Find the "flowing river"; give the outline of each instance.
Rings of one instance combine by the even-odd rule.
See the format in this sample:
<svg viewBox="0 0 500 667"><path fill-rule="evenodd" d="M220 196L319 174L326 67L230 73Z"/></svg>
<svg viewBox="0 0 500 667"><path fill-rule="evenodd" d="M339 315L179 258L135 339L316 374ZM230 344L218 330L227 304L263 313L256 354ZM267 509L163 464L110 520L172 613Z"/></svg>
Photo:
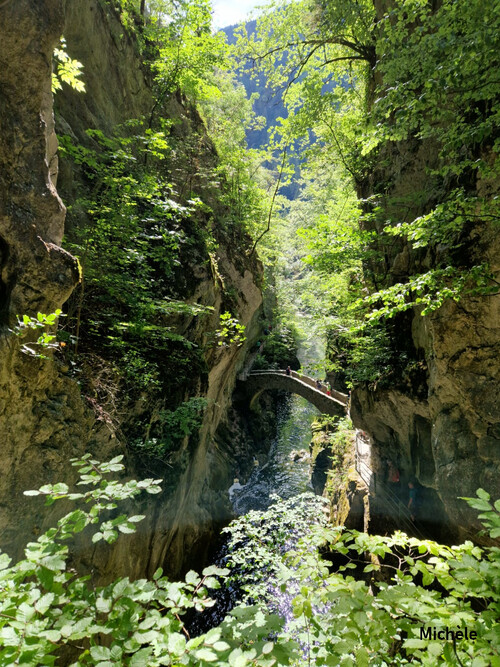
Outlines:
<svg viewBox="0 0 500 667"><path fill-rule="evenodd" d="M276 494L282 498L287 499L311 490L310 479L309 445L311 440L311 426L313 421L319 414L318 410L304 399L296 395L291 395L279 402L277 413L277 433L271 445L267 463L257 466L244 486L233 493L232 502L235 514L240 515L245 514L251 510L266 510L274 500L270 496ZM214 592L214 596L217 602L214 607L195 617L188 625L191 635L195 636L219 624L239 600L239 591L230 585ZM214 560L218 566L225 567L228 555L228 545L226 539Z"/></svg>
<svg viewBox="0 0 500 667"><path fill-rule="evenodd" d="M319 414L318 410L304 399L296 395L292 395L279 404L277 415L277 434L271 446L267 463L256 468L243 488L235 491L232 500L234 510L237 515L244 514L251 510L264 510L271 504L270 495L275 494L286 499L309 490L310 465L308 456L312 422ZM307 453L305 457L295 455L301 451Z"/></svg>

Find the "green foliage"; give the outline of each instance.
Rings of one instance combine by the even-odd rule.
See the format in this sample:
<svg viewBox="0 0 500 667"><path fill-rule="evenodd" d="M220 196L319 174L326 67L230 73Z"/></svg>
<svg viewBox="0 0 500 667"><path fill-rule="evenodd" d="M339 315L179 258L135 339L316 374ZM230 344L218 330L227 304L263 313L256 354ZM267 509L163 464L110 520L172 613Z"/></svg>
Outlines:
<svg viewBox="0 0 500 667"><path fill-rule="evenodd" d="M358 301L356 305L368 304L373 307L366 315L367 320L376 320L393 317L400 313L417 306L421 309L421 314L426 315L436 310L443 305L446 300L452 300L458 303L464 296L482 296L498 293L498 286L494 277L487 264L482 264L465 270L450 266L443 269L434 269L422 274L416 275L408 283L398 283L378 292L372 294L362 302Z"/></svg>
<svg viewBox="0 0 500 667"><path fill-rule="evenodd" d="M166 456L177 448L185 437L190 436L198 431L201 425L208 402L204 397L192 397L173 410L160 409L155 417L156 427L152 430L151 423L146 431L145 437L135 441L131 444L142 453L146 453L166 461Z"/></svg>
<svg viewBox="0 0 500 667"><path fill-rule="evenodd" d="M256 156L248 163L243 147L245 127L234 118L231 124L224 123L224 106L244 109L241 121L254 123L249 103L242 104L242 91L235 91L231 78L213 71L224 64L224 37L210 33L210 2L156 0L147 2L120 1L122 24L132 32L153 75L153 105L147 118L129 121L107 136L99 130L89 130L83 145L75 145L68 136L61 139L61 153L85 179L84 192L69 212L67 248L80 258L85 279L70 301L66 333L68 340L77 340L76 348L68 348L68 356L78 352L74 369L91 404L98 406L101 396L85 369L85 357L100 355L115 373L112 405L123 399L141 402L144 411L136 421L123 424L127 436L141 452L169 462L173 451L187 433L183 425L193 418L189 433L194 432L202 411L189 400L187 415L181 400L195 392L206 375L205 349L197 344L203 325L193 325L193 319L206 317L214 309L187 302L199 281L191 267L210 263L223 284L225 278L218 273L216 248L221 239L243 250L251 241L244 233L247 227L261 219L264 198L247 171L259 164ZM217 330L208 334L215 346L241 346L245 340L244 327L232 313L224 312ZM191 103L203 101L224 164L220 166L212 146ZM180 133L162 114L173 112L168 98L177 95L175 106L178 110L179 90L190 99L182 99L184 127ZM228 305L233 302L230 285L224 287ZM237 156L227 147L232 142L241 146ZM149 404L143 403L144 396L155 397Z"/></svg>
<svg viewBox="0 0 500 667"><path fill-rule="evenodd" d="M66 50L66 42L63 36L59 45L54 51L54 64L52 78L52 92L55 93L62 88L62 83L66 83L78 92L85 92L85 85L82 79L82 71L83 67L82 63L74 59L70 58Z"/></svg>
<svg viewBox="0 0 500 667"><path fill-rule="evenodd" d="M218 189L217 198L226 210L219 213L219 227L223 229L238 229L240 245L246 244L241 231L252 231L260 225L265 217L268 197L265 189L268 185L262 163L271 158L267 152L246 150L246 131L261 125L262 119L257 119L243 88L235 84L234 77L228 72L227 49L224 32L212 32L210 0L173 2L169 0L157 0L146 3L146 20L129 23L141 43L155 82L155 102L151 114L150 125L161 116L161 105L178 90L196 104L206 124L208 133L218 152L218 164L206 174L206 180ZM134 0L121 0L125 12L137 13L139 3ZM199 169L199 146L196 146L188 170ZM187 153L186 144L182 149Z"/></svg>
<svg viewBox="0 0 500 667"><path fill-rule="evenodd" d="M166 411L161 414L162 420L176 437L184 437L190 435L200 427L203 414L208 404L207 399L199 397L197 398L191 398L173 411Z"/></svg>
<svg viewBox="0 0 500 667"><path fill-rule="evenodd" d="M348 482L350 473L354 471L355 443L356 432L350 418L327 417L323 414L313 425L313 445L312 456L314 461L321 451L327 450L331 463L326 473L326 481L323 495L328 498L333 509L331 513L335 518L335 526L345 521L344 511L347 504L344 500L349 488Z"/></svg>
<svg viewBox="0 0 500 667"><path fill-rule="evenodd" d="M313 154L334 153L351 174L357 174L360 168L358 155L359 125L362 121L363 89L368 63L372 64L374 53L373 37L371 30L375 16L372 2L347 1L335 7L330 3L318 3L311 12L311 4L305 0L290 2L279 0L268 4L258 20L255 32L248 34L245 26L241 27L236 52L239 58L250 62L253 67L264 73L269 87L282 95L289 114L287 119L280 119L279 133L288 138L296 149L308 147Z"/></svg>
<svg viewBox="0 0 500 667"><path fill-rule="evenodd" d="M169 16L170 20L166 27L157 28L161 42L158 59L152 65L157 83L162 90L173 91L178 88L193 99L202 99L217 93L217 89L207 79L216 67L221 68L225 65L226 51L225 36L221 33L211 33L211 5L209 0L202 0L195 2L190 1L177 3L172 3L174 10Z"/></svg>
<svg viewBox="0 0 500 667"><path fill-rule="evenodd" d="M500 646L498 631L500 551L496 546L482 549L469 542L451 547L409 537L399 531L390 537L372 536L354 531L311 524L306 535L292 546L294 526L288 519L296 514L294 507L281 503L260 515L253 513L234 524L233 546L237 553L231 557L237 565L247 596L266 600L271 609L278 609L284 621L280 631L275 636L271 657L282 647L288 657L278 664L315 665L419 664L423 665L448 664L498 665ZM470 504L483 512L482 518L492 538L500 534L500 502L493 506L485 492L478 489L478 499L469 499ZM463 634L436 641L432 635L422 638L420 630L431 628L442 630L447 628ZM326 547L339 565L333 573L329 563L321 558L318 550ZM264 578L271 577L269 586L260 578L256 561L264 563ZM477 633L474 641L464 639L464 628ZM267 527L269 521L277 537L275 542ZM305 528L298 516L298 533ZM319 499L311 497L312 509ZM307 504L307 497L303 497L298 503Z"/></svg>
<svg viewBox="0 0 500 667"><path fill-rule="evenodd" d="M67 136L61 139L64 153L82 167L87 178L95 184L93 200L86 199L79 202L91 217L91 226L71 248L81 256L87 283L98 283L112 298L129 304L153 290L156 264L161 264L160 280L164 281L172 276L175 266L179 264L179 250L186 236L180 224L193 212L196 202L190 208L179 205L172 198L172 190L159 173L153 175L145 166L143 160L147 154L161 160L165 159L169 151L164 132L147 132L142 136L123 136L105 137L101 131L89 130L87 134L98 145L98 150L73 145ZM160 303L156 307L166 309L169 305ZM132 280L140 275L143 280Z"/></svg>
<svg viewBox="0 0 500 667"><path fill-rule="evenodd" d="M377 11L370 0L337 3L318 1L313 3L274 1L258 20L256 31L250 34L242 27L236 53L252 63L285 102L289 116L276 129L307 162L301 198L286 211L289 227L305 240L306 248L292 247L310 266L310 273L293 271L294 284L312 317L340 331L352 328L345 353L349 356L354 345L360 357L352 362L360 372L351 381L377 381L377 356L386 367L392 362L378 327L359 328L364 318L371 322L398 316L411 308L426 316L450 300L498 294L498 277L483 257L478 235L500 220L495 185L498 181L497 151L500 86L497 75L500 27L499 3L455 2L430 3L423 0L390 3ZM408 267L394 271L393 260L405 245L410 249ZM414 179L406 164L418 167ZM357 203L353 185L359 195L366 198Z"/></svg>
<svg viewBox="0 0 500 667"><path fill-rule="evenodd" d="M230 312L227 311L220 314L219 320L219 327L215 332L215 339L219 347L229 347L232 345L241 346L246 339L245 333L245 326L239 323L237 319L232 316Z"/></svg>
<svg viewBox="0 0 500 667"><path fill-rule="evenodd" d="M363 274L363 260L375 259L376 255L369 245L375 234L359 228L362 213L351 183L337 170L329 169L317 159L310 162L304 170L302 194L290 204L286 221L278 228L276 244L283 257L279 266L278 282L281 306L291 311L287 318L295 320L302 329L304 337L314 339L327 337L327 361L320 362L313 372L336 372L335 386L341 390L360 382L378 383L389 380L395 368L395 356L385 326L372 323L362 326L366 309L361 297L366 291L367 282ZM294 313L292 304L300 302L299 313Z"/></svg>
<svg viewBox="0 0 500 667"><path fill-rule="evenodd" d="M329 434L328 438L332 453L333 470L334 469L342 464L344 457L347 452L348 448L352 445L354 432L353 425L349 417L338 419L336 419L333 426L333 432Z"/></svg>
<svg viewBox="0 0 500 667"><path fill-rule="evenodd" d="M310 494L275 503L265 512L253 512L236 520L230 528L233 577L242 587L245 598L217 628L191 639L181 617L192 608L201 611L213 605L207 591L218 587L229 571L211 566L201 576L189 571L184 581L170 582L159 569L150 580L121 578L105 586L97 586L68 566L72 538L81 532L87 541L112 543L122 534L134 533L143 516L117 515L117 502L137 497L141 492L160 493L159 480L117 482L107 476L122 472L121 455L102 465L88 454L72 462L80 476L76 493L63 483L49 484L25 494L45 497L48 506L60 500L76 502L78 507L58 520L57 525L26 546L24 559L12 565L8 555L0 554L0 664L53 665L62 648L71 648L74 666L119 664L134 665L216 665L220 667L298 665L442 664L500 665L498 636L500 556L498 547L479 548L470 542L450 547L396 533L390 537L371 536L341 528L328 528L323 515L324 500ZM491 503L489 495L480 488L469 504L479 510L490 538L500 536L500 502ZM476 631L477 639L466 641L462 635L437 641L431 636L422 636L420 630L430 628ZM321 555L326 547L339 564L334 572Z"/></svg>
<svg viewBox="0 0 500 667"><path fill-rule="evenodd" d="M288 327L283 325L278 328L273 328L265 338L265 345L262 352L255 361L252 367L253 370L266 369L283 369L294 363L297 357L297 333L293 327Z"/></svg>
<svg viewBox="0 0 500 667"><path fill-rule="evenodd" d="M217 89L210 80L213 70L217 67L222 68L226 61L226 51L225 36L221 33L213 33L211 29L211 5L209 0L155 0L144 2L140 0L119 0L122 7L121 19L124 26L136 33L155 78L158 99L163 99L179 89L193 101L219 94ZM144 16L139 16L139 10L143 4L146 11Z"/></svg>
<svg viewBox="0 0 500 667"><path fill-rule="evenodd" d="M379 67L384 79L385 93L377 99L374 108L374 122L380 121L375 132L383 140L399 140L410 135L436 140L441 149L442 167L445 173L456 175L470 169L481 171L487 166L473 154L480 145L496 141L494 127L498 120L498 108L491 103L498 101L499 85L495 72L498 65L499 27L500 17L496 3L471 2L458 4L450 0L445 0L435 8L422 0L417 0L410 3L398 3L384 17L380 24L380 40L377 45L380 60Z"/></svg>
<svg viewBox="0 0 500 667"><path fill-rule="evenodd" d="M255 233L262 225L270 204L267 190L269 175L262 165L272 159L268 151L247 148L246 136L248 132L261 126L263 119L257 117L252 109L252 99L247 99L244 88L236 83L234 75L216 69L211 79L219 93L200 101L200 109L206 124L209 135L216 146L220 162L217 171L217 176L225 186L221 191L221 203L227 207L227 215L231 216L246 232Z"/></svg>
<svg viewBox="0 0 500 667"><path fill-rule="evenodd" d="M18 322L10 332L23 339L30 331L43 329L37 340L28 344L23 343L21 347L22 352L33 357L43 359L49 358L38 350L59 349L59 343L55 342L57 337L55 334L51 334L44 329L55 328L59 317L64 317L61 310L57 309L55 312L48 315L38 312L36 317L31 317L25 314L22 319L18 317Z"/></svg>
<svg viewBox="0 0 500 667"><path fill-rule="evenodd" d="M425 2L397 3L379 24L380 32L377 44L379 58L378 69L385 84L378 89L367 129L372 145L387 146L389 142L418 141L429 150L438 149L438 159L428 166L423 192L415 190L408 204L410 210L422 212L407 223L408 206L403 202L391 202L375 216L389 238L384 243L389 246L393 237L402 237L415 250L423 248L438 249L434 270L410 276L406 283L386 287L368 301L368 306L381 299L384 305L373 312L370 317L392 316L403 309L422 304L421 313L425 315L440 307L446 299L459 300L465 296L497 294L496 277L482 260L469 232L476 225L484 226L499 219L498 200L476 186L499 179L496 159L498 138L494 128L498 122L500 86L495 74L498 58L500 16L495 2L485 7L480 2L456 3L447 0L435 7Z"/></svg>
<svg viewBox="0 0 500 667"><path fill-rule="evenodd" d="M371 326L355 327L357 326L345 327L333 325L329 331L327 348L328 356L331 361L330 370L336 372L339 378L343 378L342 384L349 388L359 383L368 382L373 388L377 385L387 386L390 382L395 380L395 372L399 365L398 355L391 344L389 333L384 325L376 324ZM399 352L400 357L404 352Z"/></svg>
<svg viewBox="0 0 500 667"><path fill-rule="evenodd" d="M234 76L226 71L229 65L224 32L212 32L211 4L209 0L182 0L176 3L169 0L156 0L145 3L145 17L141 20L130 20L143 4L136 0L121 0L123 10L122 19L135 33L141 43L154 77L156 99L151 115L152 121L159 116L162 103L178 90L197 106L206 124L208 133L218 152L218 164L207 177L218 190L218 200L227 209L219 214L219 228L237 228L239 244L245 245L242 230L253 233L261 229L270 205L268 192L270 176L263 167L264 162L273 163L270 151L248 150L246 146L246 132L261 126L263 119L257 118L243 88L235 83ZM194 162L198 162L199 148L195 150Z"/></svg>
<svg viewBox="0 0 500 667"><path fill-rule="evenodd" d="M175 378L180 383L191 375L189 370L181 371L176 359L180 360L179 351L184 350L184 365L202 365L200 353L188 339L175 331L169 323L179 316L203 316L213 309L176 300L183 258L203 253L209 236L205 229L194 221L202 206L200 201L194 199L184 206L179 203L162 167L170 153L165 131L147 131L143 134L107 137L98 131L88 131L89 136L97 145L96 149L73 145L67 137L62 138L63 151L83 170L92 187L92 197L81 199L76 203L77 210L83 208L89 219L85 226L74 229L66 246L81 259L84 275L81 291L74 298L75 317L69 319L69 326L79 333L81 350L97 347L116 360L133 390L159 387ZM127 131L140 129L140 123L131 123ZM160 357L168 351L168 359Z"/></svg>
<svg viewBox="0 0 500 667"><path fill-rule="evenodd" d="M284 556L297 542L300 537L306 538L311 535L312 526L317 523L326 527L326 521L323 511L326 500L308 493L283 501L276 495L272 496L274 502L266 511L251 511L247 514L236 519L224 531L230 534L229 545L230 556L228 564L233 573L232 578L242 590L244 602L266 602L274 612L278 608L273 604L272 593L286 576L287 572Z"/></svg>
<svg viewBox="0 0 500 667"><path fill-rule="evenodd" d="M29 496L44 495L48 504L64 499L78 502L79 508L62 517L56 525L26 547L24 559L12 566L6 553L0 555L0 635L2 639L0 663L33 666L55 664L57 654L63 646L71 647L75 661L72 665L109 665L114 664L145 665L204 664L204 660L213 649L217 632L188 641L181 617L188 609L201 610L214 603L207 597L207 587L215 588L219 585L216 577L226 572L214 567L207 568L201 577L190 571L183 582L171 582L158 570L151 581L119 579L104 587L94 587L87 576L81 576L68 566L69 539L95 525L98 531L92 533L92 542L114 542L120 534L134 533L143 516L116 515L117 502L136 497L143 491L152 494L160 493L159 480L130 481L122 483L106 479L107 474L123 470L122 456L117 456L108 463L100 464L88 455L72 462L80 472L79 486L91 487L88 491L71 493L64 483L45 485L40 490L26 492ZM226 644L218 643L216 651L226 650Z"/></svg>

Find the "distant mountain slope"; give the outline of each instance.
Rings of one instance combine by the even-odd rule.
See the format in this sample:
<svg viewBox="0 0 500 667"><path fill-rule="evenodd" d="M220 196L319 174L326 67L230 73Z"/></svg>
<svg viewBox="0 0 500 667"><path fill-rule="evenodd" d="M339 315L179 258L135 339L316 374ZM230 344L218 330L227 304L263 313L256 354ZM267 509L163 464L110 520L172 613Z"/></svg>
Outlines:
<svg viewBox="0 0 500 667"><path fill-rule="evenodd" d="M247 139L249 148L260 148L266 145L268 138L268 128L276 125L278 117L287 118L287 111L283 104L281 97L276 96L268 89L266 77L260 73L258 78L252 77L251 73L241 69L236 72L237 80L243 84L249 97L256 92L259 96L254 103L254 110L258 116L263 116L266 120L266 124L264 128L257 130L252 130L247 133ZM238 25L232 25L221 29L226 35L229 44L235 44L236 40L235 31ZM254 20L246 24L249 33L254 33L256 26L256 21ZM244 64L245 68L249 64Z"/></svg>
<svg viewBox="0 0 500 667"><path fill-rule="evenodd" d="M265 147L268 141L269 129L278 124L278 118L287 118L288 112L283 103L281 95L276 94L268 87L267 80L264 74L260 73L254 77L251 71L244 71L251 69L252 63L243 63L242 68L236 71L237 80L245 87L248 97L255 93L259 96L254 100L253 108L256 114L265 118L265 125L262 129L251 130L247 132L248 147L257 149ZM299 156L290 158L296 167L296 173L290 185L280 188L280 193L292 201L297 195L299 190L300 164L305 160ZM221 29L226 34L228 43L232 45L236 43L237 39L235 33L238 23ZM256 29L256 19L246 23L247 32L251 35ZM332 90L338 83L334 81L327 81L324 86L324 91Z"/></svg>

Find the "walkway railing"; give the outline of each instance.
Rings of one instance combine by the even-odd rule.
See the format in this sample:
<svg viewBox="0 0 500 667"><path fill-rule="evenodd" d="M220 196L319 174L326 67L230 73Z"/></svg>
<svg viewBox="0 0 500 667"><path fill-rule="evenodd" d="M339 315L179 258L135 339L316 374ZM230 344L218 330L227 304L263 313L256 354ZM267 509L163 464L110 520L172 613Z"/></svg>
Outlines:
<svg viewBox="0 0 500 667"><path fill-rule="evenodd" d="M379 482L375 473L366 462L358 453L356 446L355 459L355 464L356 470L368 489L381 504L385 506L386 512L396 520L398 524L398 528L409 534L413 535L421 539L425 539L425 537L412 520L409 509L387 485Z"/></svg>
<svg viewBox="0 0 500 667"><path fill-rule="evenodd" d="M356 469L359 475L369 489L371 489L372 481L375 487L375 478L374 474L366 463L362 459L356 460Z"/></svg>

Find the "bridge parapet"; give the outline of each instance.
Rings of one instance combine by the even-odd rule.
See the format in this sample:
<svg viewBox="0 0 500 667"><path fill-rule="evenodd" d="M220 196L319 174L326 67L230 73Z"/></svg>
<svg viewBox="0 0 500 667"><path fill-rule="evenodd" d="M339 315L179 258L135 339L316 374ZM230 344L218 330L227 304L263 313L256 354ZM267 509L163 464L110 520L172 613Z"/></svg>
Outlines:
<svg viewBox="0 0 500 667"><path fill-rule="evenodd" d="M323 413L331 415L345 416L348 402L348 396L337 391L328 396L326 388L318 388L314 379L293 371L289 374L280 370L251 371L245 380L246 390L255 395L267 389L279 389L300 395L314 405Z"/></svg>
<svg viewBox="0 0 500 667"><path fill-rule="evenodd" d="M295 371L291 371L292 376L309 385L316 389L320 389L317 386L317 381L310 377L302 374L300 374ZM331 396L347 406L348 400L348 395L331 388ZM327 394L327 389L323 384L320 390ZM279 371L282 372L286 374L286 371Z"/></svg>

